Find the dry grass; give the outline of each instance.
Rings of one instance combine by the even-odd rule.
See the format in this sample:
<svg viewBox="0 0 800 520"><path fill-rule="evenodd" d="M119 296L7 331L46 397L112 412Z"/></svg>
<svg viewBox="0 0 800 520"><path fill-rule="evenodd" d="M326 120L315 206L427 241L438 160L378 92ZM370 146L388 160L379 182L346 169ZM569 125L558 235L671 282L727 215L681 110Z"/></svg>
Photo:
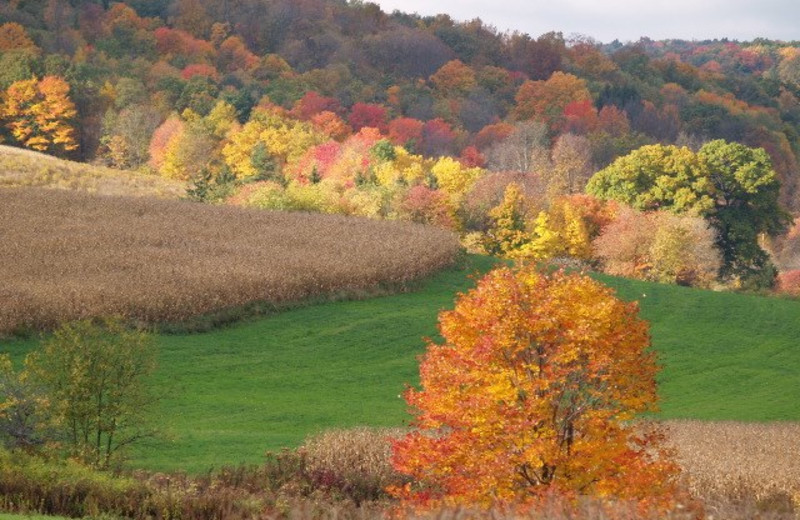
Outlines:
<svg viewBox="0 0 800 520"><path fill-rule="evenodd" d="M362 427L349 429L332 429L310 438L301 446L301 453L305 456L306 468L317 487L335 490L359 504L371 500L377 500L386 497L385 491L388 486L401 485L406 481L404 477L395 471L390 462L391 450L390 439L403 437L409 430L400 428L388 429Z"/></svg>
<svg viewBox="0 0 800 520"><path fill-rule="evenodd" d="M33 186L82 191L105 195L149 196L174 199L184 196L186 191L186 183L161 178L157 176L118 170L58 159L54 157L29 150L0 145L0 187L14 187Z"/></svg>
<svg viewBox="0 0 800 520"><path fill-rule="evenodd" d="M62 321L115 314L148 323L180 321L226 309L235 309L257 301L279 306L312 298L351 296L385 287L396 288L454 263L460 251L456 237L445 231L413 224L303 213L282 213L141 198L99 197L82 193L30 188L0 189L0 266L0 333L31 329L51 328Z"/></svg>

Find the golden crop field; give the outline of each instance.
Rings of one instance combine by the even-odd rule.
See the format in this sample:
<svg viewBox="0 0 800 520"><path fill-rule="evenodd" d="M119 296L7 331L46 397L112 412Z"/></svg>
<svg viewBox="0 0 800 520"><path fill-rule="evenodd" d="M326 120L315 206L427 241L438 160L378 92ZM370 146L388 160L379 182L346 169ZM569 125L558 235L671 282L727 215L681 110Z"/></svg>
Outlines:
<svg viewBox="0 0 800 520"><path fill-rule="evenodd" d="M273 212L178 201L90 195L86 193L32 188L0 189L0 302L0 333L52 327L63 321L105 315L119 315L148 323L178 321L255 302L281 305L317 297L351 296L385 286L396 287L452 264L461 251L457 238L449 232L410 223L381 221L331 215Z"/></svg>

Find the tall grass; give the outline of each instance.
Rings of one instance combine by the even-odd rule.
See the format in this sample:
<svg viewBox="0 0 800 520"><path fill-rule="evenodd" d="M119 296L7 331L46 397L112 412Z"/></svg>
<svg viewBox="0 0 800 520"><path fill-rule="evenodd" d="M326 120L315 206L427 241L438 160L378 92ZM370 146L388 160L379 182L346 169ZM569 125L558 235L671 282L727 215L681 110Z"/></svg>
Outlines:
<svg viewBox="0 0 800 520"><path fill-rule="evenodd" d="M461 251L456 237L447 232L414 224L301 213L281 213L141 198L100 197L82 193L26 188L0 190L0 230L3 246L0 250L0 301L0 334L27 329L51 328L63 321L113 314L150 323L178 321L258 302L279 306L312 298L359 294L383 287L398 287L430 274L453 263Z"/></svg>
<svg viewBox="0 0 800 520"><path fill-rule="evenodd" d="M29 187L33 186L82 191L106 195L150 196L176 199L185 195L187 185L183 182L165 179L154 175L148 175L130 171L125 171L58 159L38 152L5 146L0 146L0 187Z"/></svg>

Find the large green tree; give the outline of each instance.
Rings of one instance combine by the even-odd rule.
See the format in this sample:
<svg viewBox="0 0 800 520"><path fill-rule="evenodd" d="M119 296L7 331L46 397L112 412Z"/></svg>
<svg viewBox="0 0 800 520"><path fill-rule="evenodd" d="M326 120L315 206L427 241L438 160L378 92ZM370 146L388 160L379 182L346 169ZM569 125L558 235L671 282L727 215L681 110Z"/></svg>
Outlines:
<svg viewBox="0 0 800 520"><path fill-rule="evenodd" d="M717 242L723 256L723 276L738 276L744 280L755 281L766 276L766 282L772 283L770 271L774 271L768 256L758 243L758 237L762 234L774 236L785 230L792 218L778 205L780 184L768 154L762 148L751 148L741 144L715 140L704 145L698 153L714 186L715 206L710 218L718 233Z"/></svg>
<svg viewBox="0 0 800 520"><path fill-rule="evenodd" d="M695 214L708 218L717 231L717 244L723 256L723 264L720 274L726 279L737 279L745 285L770 286L774 277L774 268L758 242L760 234L775 235L784 230L790 218L778 203L780 185L768 154L763 150L721 140L706 143L697 154L686 148L661 145L644 146L619 159L593 176L587 187L587 192L603 199L613 199L643 211L664 209L677 213Z"/></svg>
<svg viewBox="0 0 800 520"><path fill-rule="evenodd" d="M616 200L641 211L665 209L678 213L708 214L714 208L713 185L704 165L696 154L686 147L656 144L643 146L616 160L611 165L593 175L587 186L587 192L600 198Z"/></svg>

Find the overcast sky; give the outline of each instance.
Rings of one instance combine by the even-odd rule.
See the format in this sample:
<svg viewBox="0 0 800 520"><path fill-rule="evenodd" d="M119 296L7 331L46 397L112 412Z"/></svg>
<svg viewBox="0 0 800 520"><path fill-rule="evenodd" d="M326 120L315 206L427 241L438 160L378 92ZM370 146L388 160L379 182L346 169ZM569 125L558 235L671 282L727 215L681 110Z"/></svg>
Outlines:
<svg viewBox="0 0 800 520"><path fill-rule="evenodd" d="M387 12L395 10L426 15L446 13L458 21L470 20L477 17L501 30L519 30L535 37L550 31L560 31L567 37L578 34L589 36L606 43L618 39L622 41L634 41L645 35L655 40L674 38L699 40L718 38L749 40L760 37L790 41L800 39L800 0L490 0L373 0Z"/></svg>

